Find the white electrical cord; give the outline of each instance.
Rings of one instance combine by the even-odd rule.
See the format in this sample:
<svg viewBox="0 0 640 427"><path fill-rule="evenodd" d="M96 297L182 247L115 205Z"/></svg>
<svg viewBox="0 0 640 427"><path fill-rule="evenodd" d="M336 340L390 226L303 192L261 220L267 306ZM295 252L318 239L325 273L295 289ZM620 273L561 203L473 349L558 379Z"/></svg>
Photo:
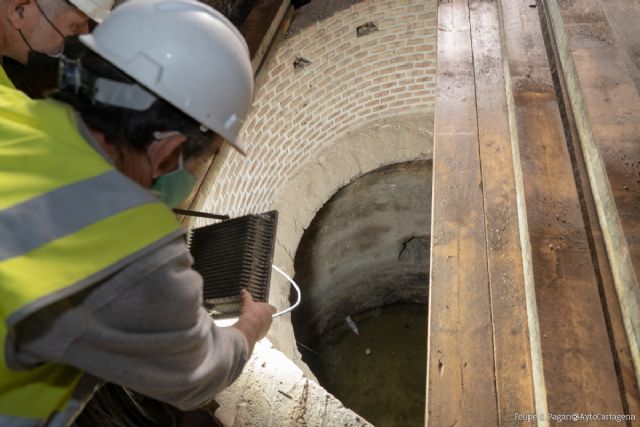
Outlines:
<svg viewBox="0 0 640 427"><path fill-rule="evenodd" d="M300 304L301 300L301 292L299 287L295 281L283 271L278 267L272 264L272 268L282 275L286 279L287 279L296 291L297 293L297 297L296 301L293 305L286 309L276 313L271 317L275 318L281 316L290 312L296 308Z"/></svg>
<svg viewBox="0 0 640 427"><path fill-rule="evenodd" d="M295 303L289 307L283 310L272 315L273 319L274 318L281 316L290 312L300 305L301 299L301 292L299 287L295 281L288 275L282 270L278 267L272 264L272 269L276 271L284 277L291 285L295 289L297 294L297 298ZM215 324L220 327L230 326L238 321L238 317L233 318L214 319Z"/></svg>

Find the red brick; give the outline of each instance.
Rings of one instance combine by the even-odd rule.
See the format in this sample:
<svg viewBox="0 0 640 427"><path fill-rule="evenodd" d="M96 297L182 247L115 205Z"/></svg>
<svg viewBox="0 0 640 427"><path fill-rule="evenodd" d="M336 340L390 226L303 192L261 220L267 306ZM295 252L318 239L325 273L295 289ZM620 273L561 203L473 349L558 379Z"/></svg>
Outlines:
<svg viewBox="0 0 640 427"><path fill-rule="evenodd" d="M379 40L380 43L387 43L392 42L396 40L397 36L392 34L393 35L387 35L383 37L382 36Z"/></svg>
<svg viewBox="0 0 640 427"><path fill-rule="evenodd" d="M416 51L421 52L432 52L435 50L435 46L433 45L419 45L421 46L416 46Z"/></svg>
<svg viewBox="0 0 640 427"><path fill-rule="evenodd" d="M409 62L408 62L398 66L396 68L398 71L405 70L413 69L414 67L413 63Z"/></svg>

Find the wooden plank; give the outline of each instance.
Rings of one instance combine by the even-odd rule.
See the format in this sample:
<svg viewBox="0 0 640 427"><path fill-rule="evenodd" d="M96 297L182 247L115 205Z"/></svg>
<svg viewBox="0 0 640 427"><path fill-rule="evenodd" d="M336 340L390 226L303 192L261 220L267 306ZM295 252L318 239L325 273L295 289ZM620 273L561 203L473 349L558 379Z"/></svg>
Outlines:
<svg viewBox="0 0 640 427"><path fill-rule="evenodd" d="M490 299L488 281L482 187L477 131L468 6L466 0L456 0L439 5L437 94L435 128L432 234L427 381L426 426L457 425L496 425L498 421L495 386Z"/></svg>
<svg viewBox="0 0 640 427"><path fill-rule="evenodd" d="M285 22L285 26L288 27L293 13L293 8L288 0L263 0L256 3L245 20L241 28L241 32L247 43L254 72L255 74L262 63L278 29L282 25L284 18L288 16L289 22Z"/></svg>
<svg viewBox="0 0 640 427"><path fill-rule="evenodd" d="M555 0L562 12L562 20L565 27L571 34L572 48L590 48L606 47L606 50L614 51L617 57L617 65L622 65L629 78L634 82L637 91L640 91L640 27L637 22L640 17L640 3L636 0L617 0L613 1L591 0L582 0L578 2L566 0Z"/></svg>
<svg viewBox="0 0 640 427"><path fill-rule="evenodd" d="M515 414L535 414L534 389L523 268L516 203L516 186L512 162L511 143L508 118L498 16L495 2L484 0L471 0L470 5L470 16L476 91L476 97L487 241L487 252L490 284L496 366L496 380L499 420L500 426L521 425L521 420L516 419Z"/></svg>
<svg viewBox="0 0 640 427"><path fill-rule="evenodd" d="M606 251L606 245L598 219L597 208L590 186L588 172L583 153L565 78L558 49L557 38L552 25L548 6L542 9L545 18L543 29L548 48L553 50L551 57L554 63L552 69L557 67L558 71L555 75L557 85L562 93L562 102L560 106L565 126L565 132L570 142L569 147L579 180L579 193L582 205L583 215L588 226L587 233L591 240L592 252L595 259L596 274L601 288L601 295L606 303L605 310L605 317L610 332L612 351L614 355L624 410L626 414L640 414L640 393L636 379L630 347L627 338L620 304L616 292L613 274ZM588 22L593 17L591 13L591 18L574 16L575 22ZM563 46L567 55L567 46ZM609 2L613 5L618 2ZM583 8L587 3L582 3Z"/></svg>
<svg viewBox="0 0 640 427"><path fill-rule="evenodd" d="M437 60L437 81L436 86L437 96L435 116L434 132L447 133L477 133L477 127L474 88L474 79L470 40L470 27L466 2L462 0L456 0L446 3L440 3L438 7Z"/></svg>
<svg viewBox="0 0 640 427"><path fill-rule="evenodd" d="M508 88L512 101L510 113L515 123L519 148L524 181L524 189L536 287L536 296L542 341L544 376L550 413L587 412L622 413L622 405L600 298L567 148L544 44L537 10L525 3L502 0L500 4L503 23L503 50L507 55L510 84Z"/></svg>
<svg viewBox="0 0 640 427"><path fill-rule="evenodd" d="M629 68L630 76L636 87L636 91L640 93L640 27L637 22L640 18L640 3L636 0L618 0L614 1L599 2L599 5L605 9L605 13L610 24L609 28L614 32L619 53L624 52L622 60Z"/></svg>
<svg viewBox="0 0 640 427"><path fill-rule="evenodd" d="M429 315L428 371L427 382L427 426L458 425L494 425L498 423L494 376L494 362L485 243L480 170L476 134L437 134L435 138L434 167L434 194Z"/></svg>
<svg viewBox="0 0 640 427"><path fill-rule="evenodd" d="M582 10L554 0L548 2L556 40L566 78L568 91L574 113L596 206L611 266L635 368L636 382L640 381L640 292L638 279L640 275L640 98L635 82L630 75L638 72L626 66L621 47L616 44L616 38L612 33L612 28L621 22L609 22L598 4L588 3ZM582 15L599 17L598 33L580 32Z"/></svg>

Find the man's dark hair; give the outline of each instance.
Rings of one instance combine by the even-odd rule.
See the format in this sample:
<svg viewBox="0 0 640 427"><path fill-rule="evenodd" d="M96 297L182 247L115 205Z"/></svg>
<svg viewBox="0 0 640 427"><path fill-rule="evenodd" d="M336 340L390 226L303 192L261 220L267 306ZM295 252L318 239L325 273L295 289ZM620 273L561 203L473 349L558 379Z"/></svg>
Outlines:
<svg viewBox="0 0 640 427"><path fill-rule="evenodd" d="M215 134L211 131L203 132L199 123L158 96L148 109L140 111L108 105L95 101L85 94L72 93L62 90L57 90L49 94L50 97L70 105L76 110L88 126L104 134L107 142L120 149L126 146L143 153L154 140L153 133L159 131L177 131L187 136L187 140L182 147L182 152L185 159L198 156L204 152L211 144ZM96 76L130 84L137 83L117 68L89 49L85 49L80 58L80 62L83 68Z"/></svg>

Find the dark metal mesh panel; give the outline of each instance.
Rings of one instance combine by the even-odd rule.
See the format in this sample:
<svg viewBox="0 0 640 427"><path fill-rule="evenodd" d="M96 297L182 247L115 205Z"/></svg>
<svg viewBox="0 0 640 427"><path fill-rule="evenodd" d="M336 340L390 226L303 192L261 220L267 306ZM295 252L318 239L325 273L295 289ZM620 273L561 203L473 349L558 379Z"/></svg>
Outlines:
<svg viewBox="0 0 640 427"><path fill-rule="evenodd" d="M190 249L194 259L193 268L202 275L204 282L203 296L205 306L214 318L238 317L241 307L240 289L244 288L249 291L255 301L267 302L268 297L277 222L277 211L271 211L266 213L249 215L228 220L215 224L198 228L192 230L190 240Z"/></svg>

